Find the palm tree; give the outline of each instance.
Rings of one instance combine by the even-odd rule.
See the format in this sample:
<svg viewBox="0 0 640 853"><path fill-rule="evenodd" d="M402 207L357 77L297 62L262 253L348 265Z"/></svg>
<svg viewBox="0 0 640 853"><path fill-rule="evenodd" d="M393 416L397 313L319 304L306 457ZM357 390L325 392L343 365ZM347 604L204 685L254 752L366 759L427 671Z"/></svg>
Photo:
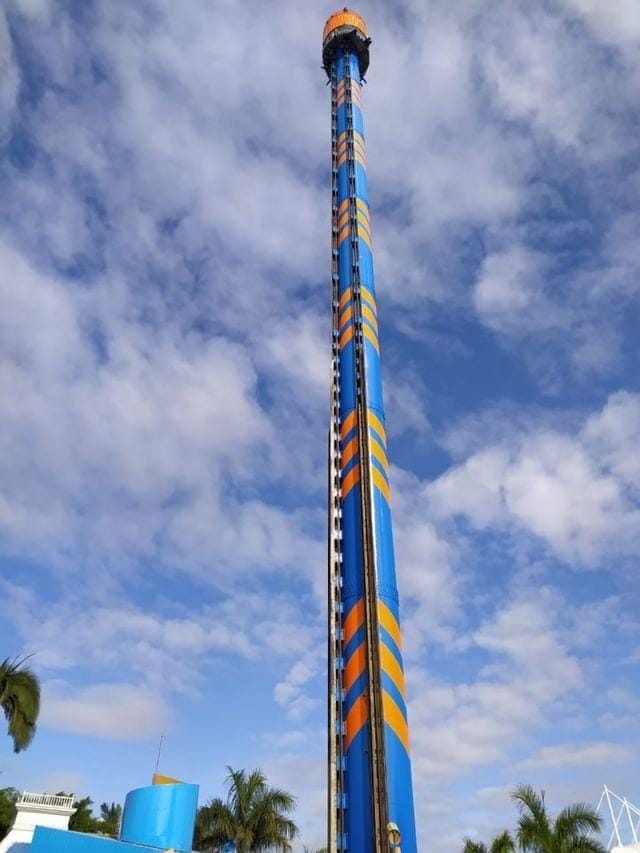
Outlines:
<svg viewBox="0 0 640 853"><path fill-rule="evenodd" d="M515 844L508 831L506 831L494 839L489 848L484 844L480 842L476 842L469 839L465 839L465 845L463 849L463 853L515 853Z"/></svg>
<svg viewBox="0 0 640 853"><path fill-rule="evenodd" d="M519 785L513 791L511 796L520 813L516 835L521 850L533 853L606 853L605 849L591 834L600 831L602 820L596 810L586 803L579 803L568 806L559 813L553 821L547 812L543 790L540 794L528 785Z"/></svg>
<svg viewBox="0 0 640 853"><path fill-rule="evenodd" d="M13 740L14 752L18 753L28 747L34 737L40 706L40 686L38 678L29 667L25 665L26 658L21 660L5 659L0 665L0 703L8 724L8 734Z"/></svg>
<svg viewBox="0 0 640 853"><path fill-rule="evenodd" d="M109 804L105 802L100 805L100 818L101 816L100 827L101 831L113 837L117 837L119 832L122 813L122 806L113 802Z"/></svg>
<svg viewBox="0 0 640 853"><path fill-rule="evenodd" d="M234 843L238 853L269 850L288 851L292 850L290 841L298 835L297 825L287 816L295 806L295 798L285 791L269 787L265 775L258 769L248 774L243 770L237 770L227 767L228 773L225 782L227 790L226 803L216 797L198 811L194 846L207 850L216 850L228 843Z"/></svg>

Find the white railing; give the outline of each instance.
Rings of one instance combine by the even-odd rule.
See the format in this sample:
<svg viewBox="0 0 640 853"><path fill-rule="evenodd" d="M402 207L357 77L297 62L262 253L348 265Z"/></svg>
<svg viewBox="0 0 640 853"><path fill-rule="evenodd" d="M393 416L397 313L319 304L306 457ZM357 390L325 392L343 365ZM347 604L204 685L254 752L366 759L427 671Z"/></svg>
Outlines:
<svg viewBox="0 0 640 853"><path fill-rule="evenodd" d="M16 805L22 805L41 806L51 808L71 809L74 805L75 799L75 795L64 796L23 792Z"/></svg>

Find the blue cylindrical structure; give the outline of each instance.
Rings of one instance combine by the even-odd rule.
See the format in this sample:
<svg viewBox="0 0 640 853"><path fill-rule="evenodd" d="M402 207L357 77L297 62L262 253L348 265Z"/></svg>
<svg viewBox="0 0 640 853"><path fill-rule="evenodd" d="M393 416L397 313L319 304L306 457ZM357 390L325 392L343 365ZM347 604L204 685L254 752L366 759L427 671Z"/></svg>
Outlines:
<svg viewBox="0 0 640 853"><path fill-rule="evenodd" d="M199 786L191 784L178 783L153 785L132 790L128 793L124 805L120 835L120 841L140 844L165 850L170 849L177 851L191 851L197 807Z"/></svg>
<svg viewBox="0 0 640 853"><path fill-rule="evenodd" d="M382 392L380 350L367 179L361 84L369 62L369 39L364 21L358 14L345 9L329 18L323 36L323 62L331 83L333 162L332 232L333 236L332 301L333 332L332 429L335 447L330 449L330 671L329 720L339 733L329 732L330 799L329 820L330 849L367 853L388 850L394 824L400 832L402 853L416 853L416 840L407 715L391 515L386 428Z"/></svg>

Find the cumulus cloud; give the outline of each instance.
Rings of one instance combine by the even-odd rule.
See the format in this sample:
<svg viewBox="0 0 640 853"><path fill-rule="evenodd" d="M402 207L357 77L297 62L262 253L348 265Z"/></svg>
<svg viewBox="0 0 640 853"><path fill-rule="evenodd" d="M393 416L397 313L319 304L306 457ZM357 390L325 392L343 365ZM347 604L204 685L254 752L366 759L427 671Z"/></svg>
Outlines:
<svg viewBox="0 0 640 853"><path fill-rule="evenodd" d="M635 394L612 395L601 411L590 417L575 435L547 429L529 429L493 447L477 451L426 488L425 492L435 513L441 516L466 516L478 527L506 527L510 525L526 530L543 540L558 554L566 559L595 560L606 549L614 549L619 553L630 553L635 546L638 509L628 488L630 476L637 485L637 472L633 460L627 468L623 460L634 458L633 448L638 440L637 401Z"/></svg>
<svg viewBox="0 0 640 853"><path fill-rule="evenodd" d="M612 764L616 765L635 761L636 757L634 749L630 745L612 742L601 741L592 743L580 744L565 744L543 747L521 763L521 769L525 771L544 768L563 769L574 767L600 767L607 768Z"/></svg>
<svg viewBox="0 0 640 853"><path fill-rule="evenodd" d="M170 717L168 706L160 694L148 690L140 685L113 682L78 688L61 680L55 680L43 684L43 709L40 721L44 727L88 736L124 740L135 740L157 737L168 724Z"/></svg>
<svg viewBox="0 0 640 853"><path fill-rule="evenodd" d="M85 5L63 13L47 0L9 1L0 15L0 131L9 143L0 166L0 279L1 313L0 528L3 554L19 577L10 594L12 628L52 678L50 724L111 737L141 737L143 716L160 726L173 712L154 703L159 684L194 695L217 659L268 664L274 715L317 713L322 654L326 408L328 97L319 63L319 33L327 7L281 0L267 13L261 3ZM434 781L471 779L478 768L510 767L527 731L543 734L558 707L589 691L583 656L602 641L605 617L628 623L619 611L588 612L589 603L553 607L562 592L513 591L522 580L512 567L531 541L575 566L633 554L637 546L638 399L621 388L630 364L626 308L637 297L637 136L632 132L637 90L637 13L623 0L601 7L590 0L558 0L534 11L522 0L499 5L371 1L367 13L375 43L364 95L390 436L409 471L393 470L393 501L418 791L443 851L460 849L452 825L460 800L446 791L434 796ZM451 422L491 394L509 394L509 370L521 362L531 368L540 389L558 394L593 377L609 402L582 421L552 411L544 395L526 412L504 405L497 418L476 416L474 441L459 439L452 467L433 443ZM266 766L275 783L300 790L306 837L320 847L324 829L321 737L310 748L290 743ZM473 810L494 810L499 787L481 779ZM106 718L118 689L132 715ZM617 705L601 724L615 728L630 710ZM485 329L500 352L485 371ZM99 683L74 682L84 659ZM585 733L580 744L603 744L602 736Z"/></svg>

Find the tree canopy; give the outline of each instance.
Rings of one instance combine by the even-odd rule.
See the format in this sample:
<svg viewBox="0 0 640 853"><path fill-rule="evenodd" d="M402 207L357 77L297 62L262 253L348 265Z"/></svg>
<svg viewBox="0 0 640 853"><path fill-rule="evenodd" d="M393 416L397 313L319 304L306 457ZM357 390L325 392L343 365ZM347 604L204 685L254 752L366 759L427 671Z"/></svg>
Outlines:
<svg viewBox="0 0 640 853"><path fill-rule="evenodd" d="M194 846L203 850L218 851L227 843L234 843L238 853L248 853L267 850L288 851L292 850L290 842L298 835L297 826L289 816L295 806L295 797L283 790L269 787L265 775L258 769L248 772L227 767L228 773L225 782L227 793L226 802L219 798L213 799L198 811Z"/></svg>
<svg viewBox="0 0 640 853"><path fill-rule="evenodd" d="M13 660L6 658L0 665L0 704L8 724L8 734L13 740L14 752L18 753L27 748L35 735L37 720L40 708L40 685L38 679L29 666L25 665L25 659L19 660Z"/></svg>
<svg viewBox="0 0 640 853"><path fill-rule="evenodd" d="M585 803L578 803L567 806L554 819L549 813L546 806L544 791L539 793L530 785L517 785L511 793L511 798L518 810L519 815L514 839L507 831L496 837L488 848L484 843L465 838L463 853L514 853L516 846L526 853L606 853L605 849L593 835L599 831L603 822L593 807Z"/></svg>

